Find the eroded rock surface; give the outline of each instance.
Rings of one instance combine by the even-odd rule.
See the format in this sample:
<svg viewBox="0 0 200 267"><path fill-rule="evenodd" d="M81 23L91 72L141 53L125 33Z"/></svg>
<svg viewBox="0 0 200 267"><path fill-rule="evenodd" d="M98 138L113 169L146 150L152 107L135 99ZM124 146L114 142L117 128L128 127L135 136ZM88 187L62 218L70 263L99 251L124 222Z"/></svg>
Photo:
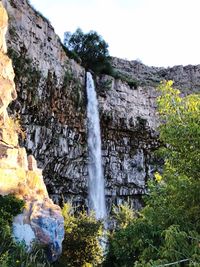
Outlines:
<svg viewBox="0 0 200 267"><path fill-rule="evenodd" d="M175 86L181 90L183 94L187 94L193 92L199 93L200 89L200 65L189 65L185 66L179 65L171 67L166 68L160 67L153 67L147 66L140 62L135 60L129 61L117 58L113 58L113 65L116 69L125 74L130 76L139 82L143 86L147 85L156 87L160 81L165 80L173 80Z"/></svg>
<svg viewBox="0 0 200 267"><path fill-rule="evenodd" d="M75 62L68 58L59 39L49 22L30 6L26 0L3 0L10 17L10 24L7 38L9 49L9 53L12 57L15 69L22 70L17 72L15 77L18 99L10 107L11 111L16 110L20 115L27 134L24 144L28 152L36 157L39 167L43 169L43 173L49 194L57 203L70 200L77 205L87 205L88 176L87 163L88 159L87 155L85 102L85 70ZM138 81L139 87L131 88L127 83L105 76L97 78L99 97L99 103L102 138L102 150L107 202L109 209L113 203L117 204L127 200L138 209L141 205L141 196L145 194L147 180L152 178L154 172L160 168L161 162L153 153L159 146L158 142L156 105L155 100L157 94L155 88L162 79L174 79L176 85L182 88L183 93L189 93L188 87L195 92L199 91L200 77L200 66L176 66L172 68L163 68L149 67L137 61L129 61L113 58L113 65L120 72Z"/></svg>
<svg viewBox="0 0 200 267"><path fill-rule="evenodd" d="M0 3L0 194L3 195L12 194L25 201L25 208L23 213L15 218L14 225L14 233L17 239L21 241L24 240L28 246L33 241L39 241L39 243L47 245L51 253L52 259L56 259L61 252L62 246L62 241L64 237L64 221L62 216L60 207L54 204L48 195L46 187L44 183L41 169L37 168L37 164L35 158L31 155L27 156L25 148L20 147L18 143L18 135L21 130L16 118L8 116L7 109L10 102L17 97L14 81L14 74L11 61L6 54L5 35L8 17L6 12L1 2Z"/></svg>

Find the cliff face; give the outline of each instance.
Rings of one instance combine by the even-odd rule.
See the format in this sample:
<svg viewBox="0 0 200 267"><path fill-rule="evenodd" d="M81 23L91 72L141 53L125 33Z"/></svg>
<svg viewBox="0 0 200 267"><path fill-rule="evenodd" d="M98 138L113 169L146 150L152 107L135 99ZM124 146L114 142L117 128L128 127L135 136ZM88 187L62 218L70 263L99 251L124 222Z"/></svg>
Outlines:
<svg viewBox="0 0 200 267"><path fill-rule="evenodd" d="M25 148L20 147L18 143L18 135L23 133L16 118L8 116L7 109L9 103L16 98L17 94L16 93L14 81L14 74L11 61L6 54L7 50L5 40L5 35L7 27L8 16L0 1L0 194L3 195L12 194L25 201L25 207L24 212L16 217L13 225L14 227L14 234L17 240L24 241L29 246L31 241L37 241L48 246L50 254L54 260L61 252L62 242L64 235L64 224L62 215L59 206L55 205L49 197L42 176L42 170L38 169L35 159L32 155L27 156Z"/></svg>
<svg viewBox="0 0 200 267"><path fill-rule="evenodd" d="M9 108L20 114L27 135L24 144L29 153L33 153L43 171L44 178L49 193L57 203L63 200L71 200L76 204L87 204L87 180L88 176L87 165L86 123L85 100L85 70L72 60L67 57L59 40L49 22L39 14L24 0L3 0L4 4L9 13L10 21L7 39L10 54L13 60L14 66L17 71L15 79L19 99ZM116 69L138 81L139 85L137 89L132 89L125 83L108 76L97 77L97 81L99 93L99 103L102 137L102 143L103 165L105 177L106 195L108 207L128 199L135 207L139 208L141 204L141 197L146 191L146 181L153 177L153 172L160 168L160 160L153 155L153 151L159 146L157 139L158 135L156 130L157 118L155 107L156 92L155 88L162 79L174 79L178 86L185 88L189 87L198 92L200 81L200 66L176 67L167 69L148 67L138 62L130 62L114 58L113 63Z"/></svg>
<svg viewBox="0 0 200 267"><path fill-rule="evenodd" d="M128 61L121 59L117 58L113 58L113 65L116 69L125 74L130 76L135 79L139 82L139 84L143 85L157 86L158 83L163 80L173 80L175 86L181 90L184 94L188 94L192 92L195 93L199 93L200 89L200 65L189 65L185 66L179 65L172 67L167 68L155 67L150 67L145 65L140 62L136 61Z"/></svg>

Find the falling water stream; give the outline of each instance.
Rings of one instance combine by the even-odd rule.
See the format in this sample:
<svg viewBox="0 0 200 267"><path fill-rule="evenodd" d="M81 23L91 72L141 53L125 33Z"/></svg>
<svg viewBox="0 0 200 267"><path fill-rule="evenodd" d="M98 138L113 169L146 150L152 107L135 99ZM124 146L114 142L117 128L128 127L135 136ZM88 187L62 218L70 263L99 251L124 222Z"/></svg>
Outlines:
<svg viewBox="0 0 200 267"><path fill-rule="evenodd" d="M105 195L104 188L104 180L102 168L101 153L101 146L100 127L99 120L98 103L94 83L91 73L87 72L86 88L87 92L87 112L88 134L88 141L89 161L88 165L89 179L89 209L94 211L97 219L105 219L106 215Z"/></svg>

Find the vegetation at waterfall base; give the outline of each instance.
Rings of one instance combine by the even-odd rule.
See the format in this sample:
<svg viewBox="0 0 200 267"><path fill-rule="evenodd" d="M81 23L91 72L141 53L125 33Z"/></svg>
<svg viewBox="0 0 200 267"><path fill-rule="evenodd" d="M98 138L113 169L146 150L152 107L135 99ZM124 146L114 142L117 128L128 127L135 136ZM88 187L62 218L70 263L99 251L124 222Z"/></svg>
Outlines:
<svg viewBox="0 0 200 267"><path fill-rule="evenodd" d="M160 88L161 95L158 99L158 108L161 124L159 128L160 136L163 146L158 153L165 159L165 165L162 173L155 173L155 180L149 182L148 194L144 197L145 207L140 211L134 211L126 204L113 207L113 217L117 226L109 233L107 259L103 262L103 255L99 240L102 236L102 223L95 220L94 216L83 212L74 212L69 204L64 204L63 213L65 224L65 238L63 244L63 252L59 260L51 265L45 260L42 249L37 248L37 252L27 253L23 245L13 242L11 225L14 216L22 211L24 203L12 196L0 197L0 266L7 267L23 266L28 267L46 266L81 267L101 266L108 267L152 267L171 266L175 267L182 266L200 266L200 166L200 94L181 97L179 91L172 88L172 81L161 83Z"/></svg>
<svg viewBox="0 0 200 267"><path fill-rule="evenodd" d="M110 235L110 243L105 266L113 267L111 266L128 267L135 266L140 267L157 266L200 266L200 178L200 95L189 95L185 97L180 97L180 92L172 88L172 81L161 83L160 88L161 95L158 99L158 110L160 114L161 121L160 132L160 138L164 145L160 152L165 159L165 166L162 174L155 173L155 181L149 182L149 192L145 199L145 207L137 214L129 220L124 224L120 223L116 229ZM124 216L118 216L119 219Z"/></svg>
<svg viewBox="0 0 200 267"><path fill-rule="evenodd" d="M61 266L65 267L69 266L78 267L84 266L87 267L98 266L102 263L103 259L103 253L102 248L99 241L102 236L103 232L103 225L101 221L97 221L93 215L88 215L85 211L74 214L74 210L70 204L65 204L63 208L63 213L65 224L65 237L63 243L63 252L61 257L56 266Z"/></svg>
<svg viewBox="0 0 200 267"><path fill-rule="evenodd" d="M31 249L33 250L28 252L23 244L16 243L13 238L12 233L12 223L15 216L22 212L22 210L24 207L24 202L11 195L6 196L0 196L0 241L1 239L0 246L0 266L3 267L34 267L40 266L41 267L45 266L49 266L48 262L45 256L43 249L36 246Z"/></svg>
<svg viewBox="0 0 200 267"><path fill-rule="evenodd" d="M23 243L16 243L12 234L12 223L15 216L22 212L24 206L24 202L11 195L6 196L0 196L0 236L1 240L0 245L0 267L46 267L50 266L65 267L69 266L76 267L86 266L84 267L99 266L103 260L103 252L99 242L103 232L103 227L102 222L96 220L94 215L89 215L85 212L81 212L75 215L73 209L69 204L65 204L63 210L63 214L65 221L65 238L63 242L63 252L59 260L54 263L49 263L46 256L44 247L36 245L33 245L32 249L28 251Z"/></svg>

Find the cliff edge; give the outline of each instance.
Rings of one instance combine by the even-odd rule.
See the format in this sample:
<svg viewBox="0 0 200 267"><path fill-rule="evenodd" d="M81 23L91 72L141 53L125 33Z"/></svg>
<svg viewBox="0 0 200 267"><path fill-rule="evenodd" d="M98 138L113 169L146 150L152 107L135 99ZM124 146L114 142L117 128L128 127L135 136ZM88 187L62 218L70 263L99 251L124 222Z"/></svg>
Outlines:
<svg viewBox="0 0 200 267"><path fill-rule="evenodd" d="M62 241L64 237L64 221L62 216L60 207L54 204L48 195L46 187L43 180L42 170L38 169L35 158L31 155L27 156L25 148L19 146L18 139L18 134L23 134L23 130L21 129L18 121L15 116L8 116L7 108L10 102L17 98L14 81L14 72L12 66L12 62L6 54L7 50L5 39L8 19L7 13L0 1L0 195L14 194L17 197L25 201L25 208L22 214L18 215L14 221L13 226L15 238L20 241L25 241L28 247L33 240L47 246L52 259L55 260L61 252L62 246Z"/></svg>

